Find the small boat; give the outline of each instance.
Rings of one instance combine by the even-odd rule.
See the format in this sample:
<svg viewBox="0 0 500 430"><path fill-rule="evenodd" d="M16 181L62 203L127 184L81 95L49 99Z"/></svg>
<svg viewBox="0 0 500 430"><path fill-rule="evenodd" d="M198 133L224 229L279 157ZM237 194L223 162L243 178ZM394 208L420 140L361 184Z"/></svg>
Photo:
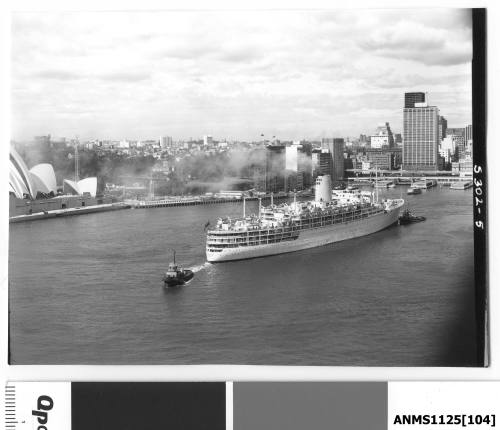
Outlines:
<svg viewBox="0 0 500 430"><path fill-rule="evenodd" d="M169 287L171 287L183 285L194 277L194 274L192 270L180 268L176 263L175 258L175 250L174 253L174 261L170 263L168 269L165 273L163 277L164 284Z"/></svg>
<svg viewBox="0 0 500 430"><path fill-rule="evenodd" d="M422 192L423 191L419 188L408 188L407 193L408 195L412 195L421 194Z"/></svg>
<svg viewBox="0 0 500 430"><path fill-rule="evenodd" d="M472 181L468 181L464 182L456 181L458 182L454 182L450 185L450 189L460 190L464 190L472 187L473 186L473 182Z"/></svg>
<svg viewBox="0 0 500 430"><path fill-rule="evenodd" d="M412 223L421 222L426 220L426 218L422 216L417 216L412 213L408 208L406 208L399 217L399 223L400 225L404 225Z"/></svg>

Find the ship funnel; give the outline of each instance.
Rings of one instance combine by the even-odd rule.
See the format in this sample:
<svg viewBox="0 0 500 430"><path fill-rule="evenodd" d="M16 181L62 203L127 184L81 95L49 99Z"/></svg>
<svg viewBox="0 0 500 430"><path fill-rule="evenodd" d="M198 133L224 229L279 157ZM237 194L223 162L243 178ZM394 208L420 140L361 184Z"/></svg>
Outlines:
<svg viewBox="0 0 500 430"><path fill-rule="evenodd" d="M317 177L315 185L315 202L330 202L331 200L332 189L331 184L331 180L330 175L323 175Z"/></svg>

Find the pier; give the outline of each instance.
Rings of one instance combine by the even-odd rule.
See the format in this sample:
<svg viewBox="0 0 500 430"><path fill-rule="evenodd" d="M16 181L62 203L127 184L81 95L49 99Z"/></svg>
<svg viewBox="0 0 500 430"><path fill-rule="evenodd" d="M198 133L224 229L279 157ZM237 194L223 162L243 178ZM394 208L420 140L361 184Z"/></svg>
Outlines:
<svg viewBox="0 0 500 430"><path fill-rule="evenodd" d="M162 207L174 207L183 206L204 205L228 203L240 203L244 200L249 201L254 201L260 198L263 200L271 199L270 194L265 196L259 197L255 196L242 198L241 197L229 198L217 198L209 197L211 198L199 197L175 198L169 198L154 200L125 200L124 202L133 208L140 209ZM281 200L289 198L289 194L279 194L272 197L276 200Z"/></svg>
<svg viewBox="0 0 500 430"><path fill-rule="evenodd" d="M435 180L439 184L450 184L456 182L470 182L473 178L469 176L408 176L382 175L378 177L378 181L393 181L397 185L411 185L413 182L431 180ZM371 177L349 177L347 179L349 185L373 185L375 182L375 178Z"/></svg>
<svg viewBox="0 0 500 430"><path fill-rule="evenodd" d="M79 215L102 212L120 210L125 209L129 209L131 206L125 203L120 202L118 203L102 204L98 205L79 207L75 207L63 209L59 209L46 211L23 215L13 216L9 218L9 223L15 223L38 220L61 217Z"/></svg>

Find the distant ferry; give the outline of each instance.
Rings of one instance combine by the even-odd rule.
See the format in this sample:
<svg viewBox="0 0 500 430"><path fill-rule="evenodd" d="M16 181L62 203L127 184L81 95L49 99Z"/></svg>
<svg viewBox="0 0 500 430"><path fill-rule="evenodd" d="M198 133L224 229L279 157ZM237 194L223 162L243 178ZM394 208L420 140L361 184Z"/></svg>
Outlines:
<svg viewBox="0 0 500 430"><path fill-rule="evenodd" d="M473 185L472 181L466 181L460 182L462 181L456 181L458 182L454 182L450 185L450 189L463 190L467 189L472 187Z"/></svg>
<svg viewBox="0 0 500 430"><path fill-rule="evenodd" d="M421 194L422 192L421 188L411 188L411 187L407 189L407 194L410 195L414 195Z"/></svg>
<svg viewBox="0 0 500 430"><path fill-rule="evenodd" d="M437 181L435 180L427 180L423 179L425 180L419 180L413 183L411 186L413 188L427 189L433 187L437 185Z"/></svg>
<svg viewBox="0 0 500 430"><path fill-rule="evenodd" d="M375 185L376 188L385 188L385 189L394 187L394 182L391 180L379 180L381 181L377 181L377 182Z"/></svg>
<svg viewBox="0 0 500 430"><path fill-rule="evenodd" d="M371 193L366 194L356 190L332 191L330 175L325 175L317 177L314 201L285 203L278 206L273 204L267 207L259 207L259 214L255 216L245 216L245 208L242 219L223 218L218 220L214 229L208 229L206 239L206 254L208 262L218 262L254 258L302 250L367 235L384 229L398 222L399 214L404 203L403 199L385 200L381 202Z"/></svg>

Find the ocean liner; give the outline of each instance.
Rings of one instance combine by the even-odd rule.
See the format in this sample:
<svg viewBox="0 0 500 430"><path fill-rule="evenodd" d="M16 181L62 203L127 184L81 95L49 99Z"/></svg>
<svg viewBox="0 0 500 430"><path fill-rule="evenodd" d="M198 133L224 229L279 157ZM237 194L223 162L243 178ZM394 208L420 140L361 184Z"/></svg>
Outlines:
<svg viewBox="0 0 500 430"><path fill-rule="evenodd" d="M399 213L404 203L403 199L388 199L378 202L378 190L376 198L372 193L364 193L359 190L332 190L330 175L318 176L316 182L314 200L305 202L294 199L293 203L277 205L272 204L262 208L259 201L259 215L245 216L245 201L242 219L219 218L215 227L207 231L206 244L206 254L208 262L218 262L254 258L302 250L367 235L384 229L398 222Z"/></svg>

